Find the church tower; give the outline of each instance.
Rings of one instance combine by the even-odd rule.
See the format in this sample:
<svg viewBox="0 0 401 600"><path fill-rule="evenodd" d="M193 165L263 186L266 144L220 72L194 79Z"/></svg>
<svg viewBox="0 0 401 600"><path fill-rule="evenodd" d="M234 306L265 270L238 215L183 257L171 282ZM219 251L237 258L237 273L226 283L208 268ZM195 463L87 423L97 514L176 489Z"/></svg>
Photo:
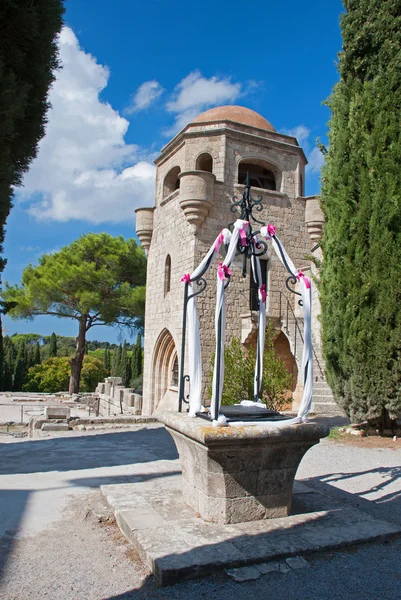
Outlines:
<svg viewBox="0 0 401 600"><path fill-rule="evenodd" d="M264 117L249 109L237 106L224 106L205 111L166 144L156 162L155 207L136 209L136 232L148 256L144 350L143 414L152 414L157 408L178 410L178 377L183 315L183 285L180 280L183 274L192 272L209 249L221 229L239 217L231 211L233 196L241 197L248 172L253 198L262 197L263 210L256 217L262 221L276 225L277 233L297 268L306 271L311 268L307 257L315 247L320 235L323 220L316 198L304 198L305 154L295 138L278 133ZM264 256L262 274L266 281L268 293L267 312L276 330L275 349L293 376L293 396L296 403L302 393L298 367L303 345L298 333L300 313L297 306L297 298L286 289L287 276L277 258L270 252ZM233 336L238 336L245 345L253 343L256 336L254 313L257 296L248 277L242 279L242 257L233 262L231 283L227 291L227 342ZM210 376L210 361L214 346L214 323L216 270L213 266L207 277L207 289L196 299L200 318L204 390L204 404L208 399L207 387ZM316 361L321 363L320 338L314 340ZM315 365L316 376L325 387L322 365ZM326 389L327 401L332 402ZM318 296L314 299L318 310Z"/></svg>

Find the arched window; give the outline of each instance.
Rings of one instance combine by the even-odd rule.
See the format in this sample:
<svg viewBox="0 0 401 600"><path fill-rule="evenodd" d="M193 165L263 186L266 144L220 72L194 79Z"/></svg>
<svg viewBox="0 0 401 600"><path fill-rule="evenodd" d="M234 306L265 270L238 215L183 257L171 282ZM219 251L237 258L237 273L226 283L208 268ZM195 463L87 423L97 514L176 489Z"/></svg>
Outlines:
<svg viewBox="0 0 401 600"><path fill-rule="evenodd" d="M173 363L171 381L171 386L178 387L179 383L179 369L178 356L176 355Z"/></svg>
<svg viewBox="0 0 401 600"><path fill-rule="evenodd" d="M211 155L207 153L203 153L197 158L196 165L196 170L198 170L212 173L213 165L213 160Z"/></svg>
<svg viewBox="0 0 401 600"><path fill-rule="evenodd" d="M248 172L249 176L249 182L252 187L255 187L270 190L276 190L276 181L274 173L271 170L264 166L263 161L256 161L249 162L240 162L238 170L238 184L245 184L247 175Z"/></svg>
<svg viewBox="0 0 401 600"><path fill-rule="evenodd" d="M171 276L171 259L170 255L167 255L165 263L165 267L164 286L164 295L165 297L170 290Z"/></svg>
<svg viewBox="0 0 401 600"><path fill-rule="evenodd" d="M177 167L172 168L166 176L164 180L163 193L163 199L167 196L172 193L180 187L180 182L179 175L181 171L180 166L175 166Z"/></svg>

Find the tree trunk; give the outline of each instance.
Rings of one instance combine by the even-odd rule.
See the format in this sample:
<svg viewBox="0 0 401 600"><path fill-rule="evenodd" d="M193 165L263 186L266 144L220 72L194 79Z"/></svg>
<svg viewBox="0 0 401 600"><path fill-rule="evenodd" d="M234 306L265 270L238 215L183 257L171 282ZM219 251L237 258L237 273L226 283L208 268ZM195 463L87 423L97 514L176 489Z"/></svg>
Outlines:
<svg viewBox="0 0 401 600"><path fill-rule="evenodd" d="M74 357L71 360L71 373L69 385L69 394L75 394L79 393L80 381L83 359L84 359L86 340L86 333L87 317L86 315L82 315L79 321L79 332L76 341L76 349Z"/></svg>

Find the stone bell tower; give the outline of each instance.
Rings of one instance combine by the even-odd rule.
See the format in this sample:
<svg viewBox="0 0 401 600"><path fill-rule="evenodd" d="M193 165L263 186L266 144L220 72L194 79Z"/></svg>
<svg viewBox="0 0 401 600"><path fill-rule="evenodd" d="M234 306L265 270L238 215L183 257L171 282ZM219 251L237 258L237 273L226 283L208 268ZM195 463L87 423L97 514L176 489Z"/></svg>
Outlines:
<svg viewBox="0 0 401 600"><path fill-rule="evenodd" d="M155 207L136 209L136 232L148 256L145 327L143 413L150 414L158 408L177 410L178 404L178 376L182 331L183 285L180 281L183 274L192 272L208 250L221 229L238 217L231 211L233 195L242 196L246 174L249 173L252 197L262 196L263 211L256 215L262 221L275 223L278 235L298 268L307 269L311 266L306 258L319 235L322 219L315 198L304 198L305 156L296 139L276 132L271 124L259 114L245 107L225 106L206 111L189 124L166 145L157 159ZM293 377L294 398L300 395L299 359L290 331L297 316L296 297L286 290L285 281L287 277L276 257L269 253L264 258L264 270L268 291L268 314L276 328L275 350L285 361ZM235 334L246 344L251 344L256 334L250 278L242 279L242 264L237 259L233 265L233 276L227 292L227 341ZM204 389L204 403L207 404L207 390L210 373L210 360L214 346L215 270L213 266L207 277L207 289L196 299L200 318ZM283 313L290 311L291 318L283 325ZM305 224L305 211L307 207L309 223Z"/></svg>

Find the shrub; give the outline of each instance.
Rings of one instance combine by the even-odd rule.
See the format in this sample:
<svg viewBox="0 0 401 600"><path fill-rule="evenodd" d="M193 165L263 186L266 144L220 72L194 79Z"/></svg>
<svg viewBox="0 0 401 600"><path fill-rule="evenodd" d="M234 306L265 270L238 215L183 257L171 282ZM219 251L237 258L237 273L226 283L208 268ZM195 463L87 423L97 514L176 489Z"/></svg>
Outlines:
<svg viewBox="0 0 401 600"><path fill-rule="evenodd" d="M24 391L36 392L53 393L67 390L71 371L70 357L56 357L47 359L43 363L30 368L28 372L27 381L23 388ZM108 375L101 360L89 356L85 356L83 364L80 391L87 392L94 391L98 382L103 380Z"/></svg>
<svg viewBox="0 0 401 600"><path fill-rule="evenodd" d="M254 373L256 358L256 350L252 347L247 350L237 337L233 337L231 343L225 347L225 374L222 398L222 404L231 405L239 403L243 400L254 400ZM269 409L280 410L289 400L287 391L291 388L292 378L284 363L275 353L273 343L273 327L269 324L266 330L266 339L263 363L261 398ZM212 393L211 383L208 390L209 397ZM214 355L211 362L213 371Z"/></svg>

